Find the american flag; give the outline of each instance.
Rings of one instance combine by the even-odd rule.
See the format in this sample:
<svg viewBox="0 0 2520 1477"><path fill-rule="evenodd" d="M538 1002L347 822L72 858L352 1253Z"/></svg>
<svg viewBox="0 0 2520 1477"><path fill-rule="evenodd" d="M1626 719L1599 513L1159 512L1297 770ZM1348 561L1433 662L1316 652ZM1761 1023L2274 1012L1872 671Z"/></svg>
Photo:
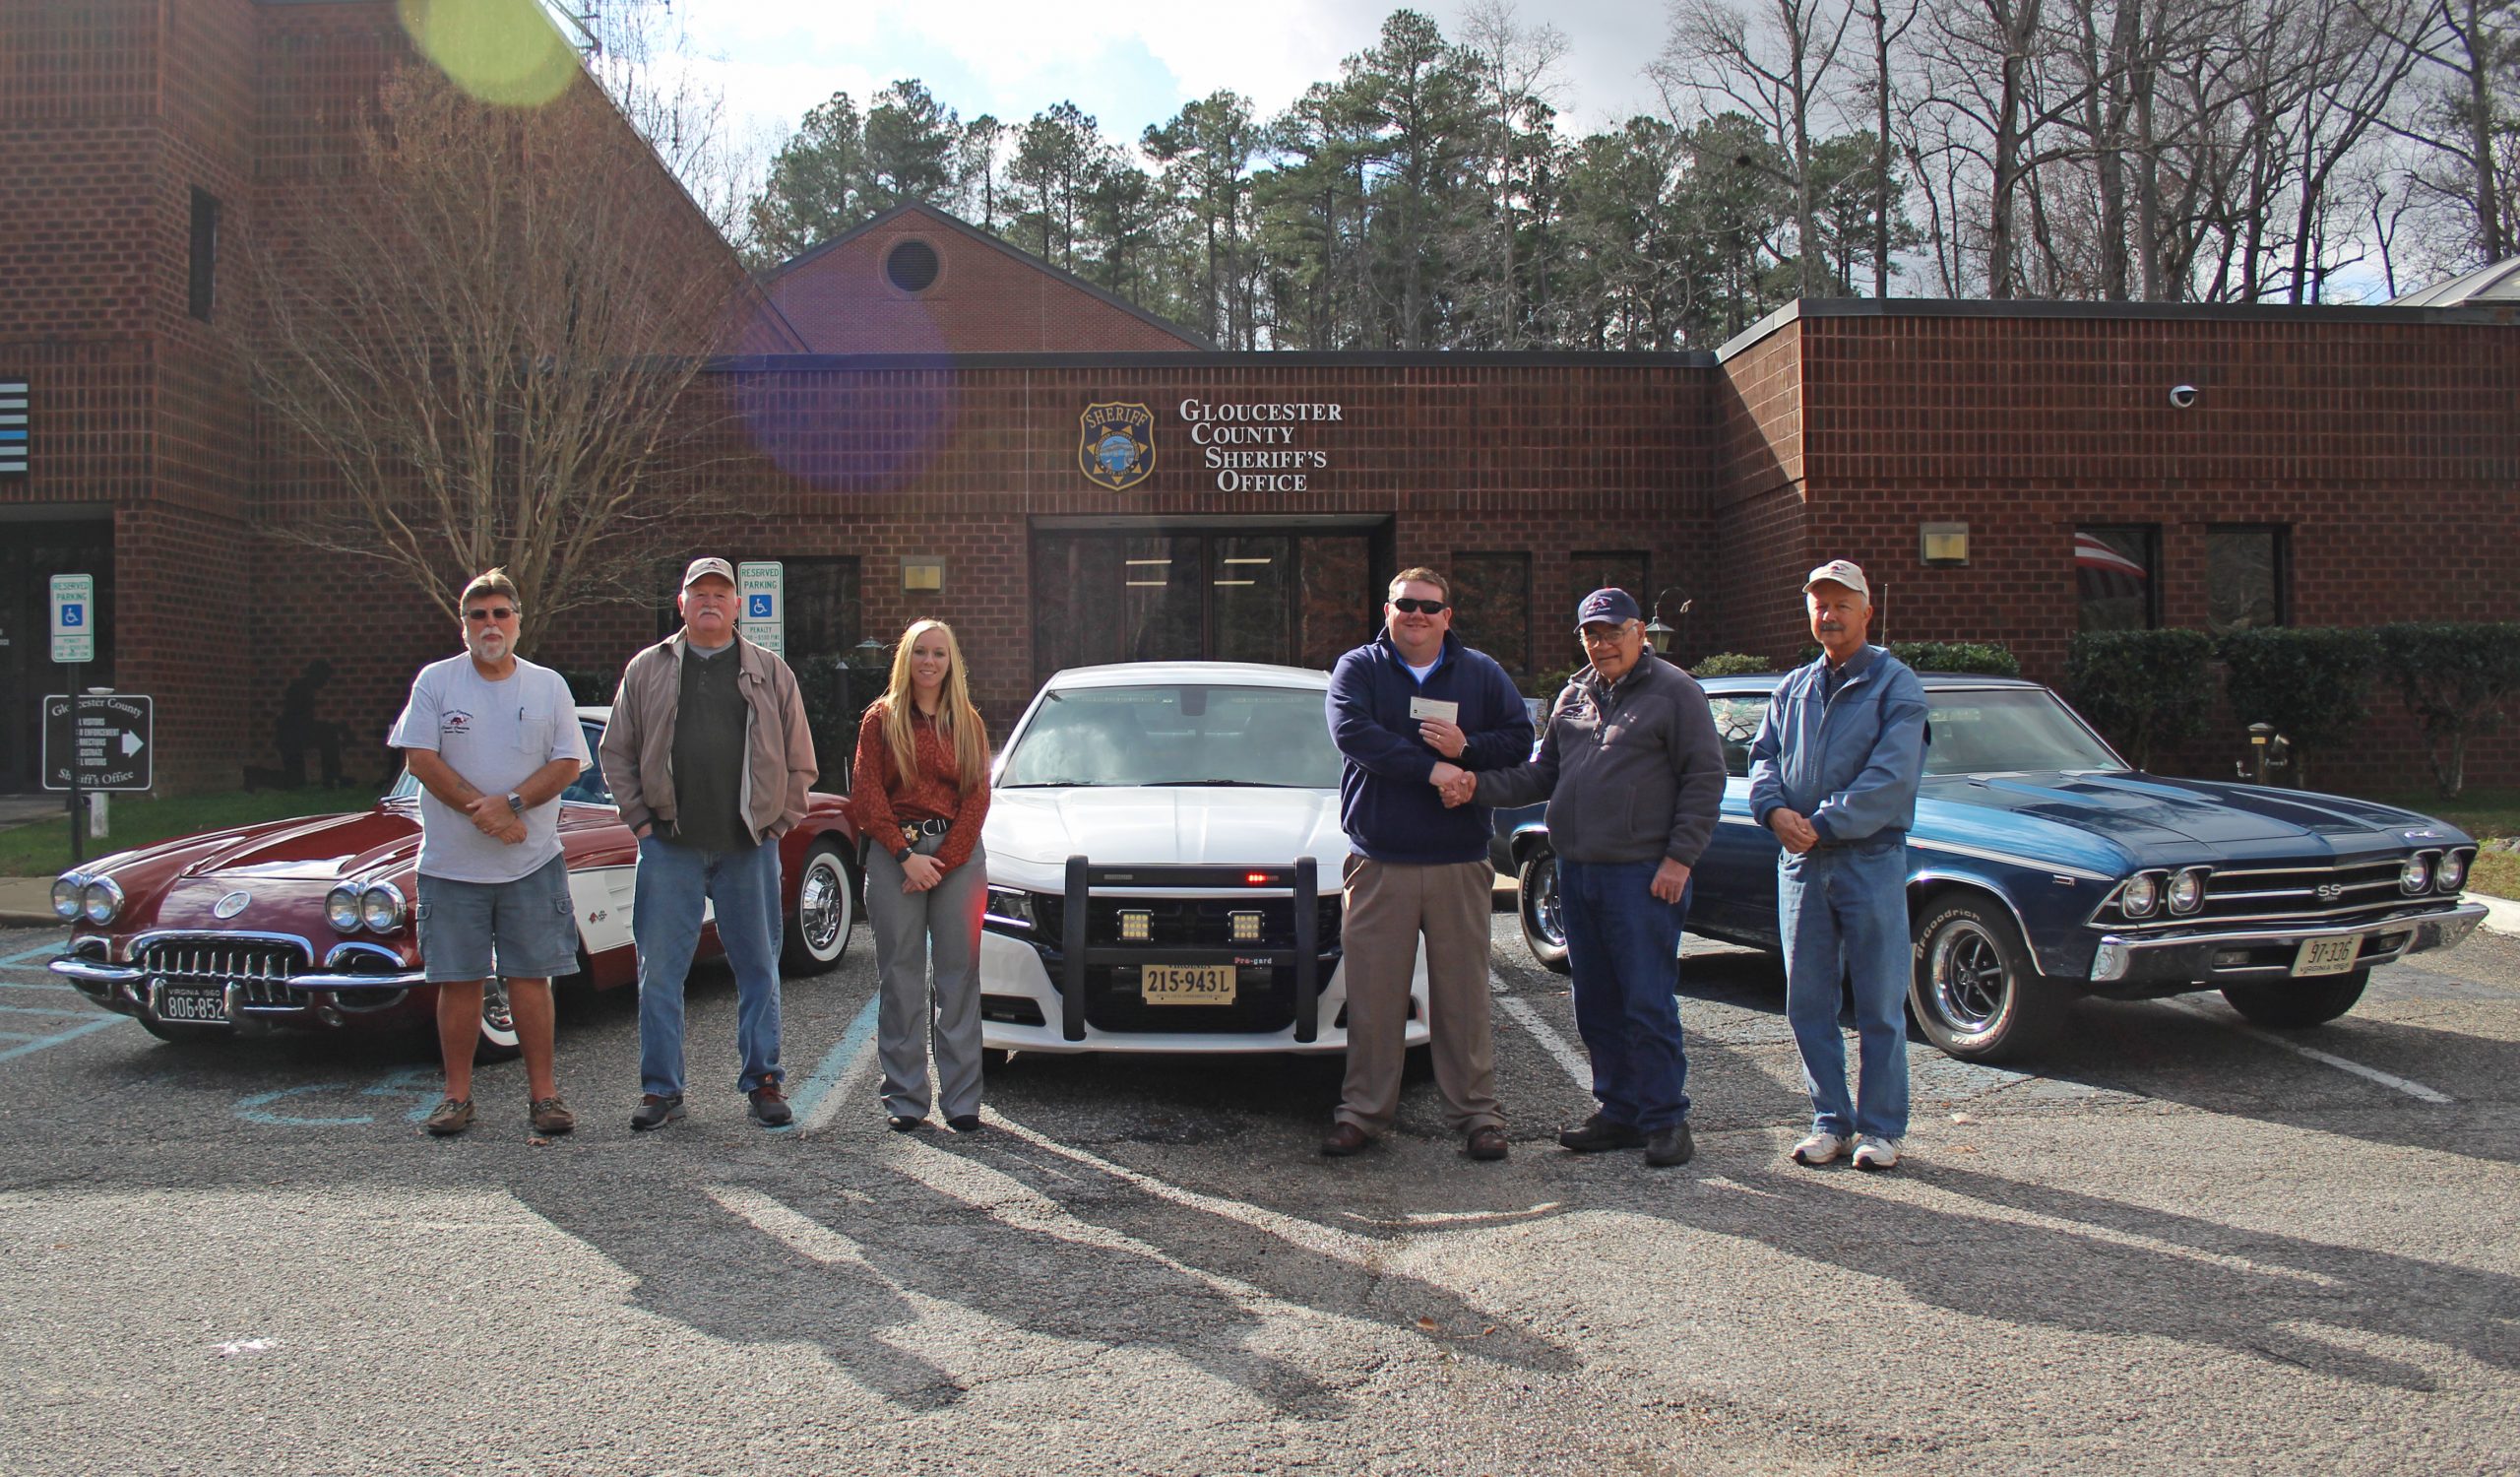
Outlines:
<svg viewBox="0 0 2520 1477"><path fill-rule="evenodd" d="M28 471L29 425L28 416L29 383L22 379L0 379L0 474L22 474Z"/></svg>
<svg viewBox="0 0 2520 1477"><path fill-rule="evenodd" d="M2145 567L2094 534L2078 533L2074 540L2074 554L2080 592L2084 598L2136 597L2144 593L2149 577Z"/></svg>

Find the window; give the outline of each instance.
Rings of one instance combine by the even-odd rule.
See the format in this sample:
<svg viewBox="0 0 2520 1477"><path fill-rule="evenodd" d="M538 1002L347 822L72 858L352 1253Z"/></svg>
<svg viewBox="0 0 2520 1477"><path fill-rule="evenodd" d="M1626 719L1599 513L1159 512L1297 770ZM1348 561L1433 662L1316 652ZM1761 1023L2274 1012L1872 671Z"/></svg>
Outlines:
<svg viewBox="0 0 2520 1477"><path fill-rule="evenodd" d="M927 241L914 239L900 242L885 257L884 270L889 283L903 291L915 293L923 290L933 284L939 273L939 256Z"/></svg>
<svg viewBox="0 0 2520 1477"><path fill-rule="evenodd" d="M2147 629L2158 625L2158 528L2146 525L2089 526L2077 529L2072 545L2081 631Z"/></svg>
<svg viewBox="0 0 2520 1477"><path fill-rule="evenodd" d="M859 560L853 557L787 558L782 569L787 649L792 666L808 658L845 658L862 638L859 570Z"/></svg>
<svg viewBox="0 0 2520 1477"><path fill-rule="evenodd" d="M217 198L195 187L191 192L188 290L190 316L208 321L213 311L220 204Z"/></svg>
<svg viewBox="0 0 2520 1477"><path fill-rule="evenodd" d="M2208 630L2215 634L2288 624L2289 528L2267 525L2210 526L2206 533L2208 575Z"/></svg>
<svg viewBox="0 0 2520 1477"><path fill-rule="evenodd" d="M1633 597L1649 622L1656 617L1652 603L1654 592L1650 587L1648 555L1640 551L1619 552L1579 552L1573 555L1571 589L1566 605L1570 610L1585 596L1598 589L1618 588Z"/></svg>
<svg viewBox="0 0 2520 1477"><path fill-rule="evenodd" d="M1464 644L1487 654L1520 679L1532 671L1530 579L1531 557L1523 553L1455 553L1447 574L1451 584L1452 631Z"/></svg>

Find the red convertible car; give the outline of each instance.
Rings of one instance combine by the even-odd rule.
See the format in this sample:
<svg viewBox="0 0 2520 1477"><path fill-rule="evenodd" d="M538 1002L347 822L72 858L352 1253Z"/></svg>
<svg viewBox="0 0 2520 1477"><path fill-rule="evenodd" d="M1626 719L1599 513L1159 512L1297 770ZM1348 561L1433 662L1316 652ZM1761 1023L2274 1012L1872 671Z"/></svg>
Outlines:
<svg viewBox="0 0 2520 1477"><path fill-rule="evenodd" d="M74 926L68 951L49 966L104 1009L136 1017L150 1032L167 1041L230 1036L269 1027L432 1032L436 991L425 982L410 914L420 834L417 782L408 773L367 811L290 819L195 835L114 855L63 874L51 889L54 911ZM597 990L635 983L631 926L637 841L620 821L598 764L564 793L559 832L568 862L580 945L580 975ZM855 832L843 814L844 797L814 793L804 822L782 839L786 973L815 974L836 966L848 946L857 900ZM496 982L485 994L481 1051L490 1057L514 1053L515 1032ZM590 753L598 752L608 708L579 708ZM713 926L701 937L702 958L720 952Z"/></svg>

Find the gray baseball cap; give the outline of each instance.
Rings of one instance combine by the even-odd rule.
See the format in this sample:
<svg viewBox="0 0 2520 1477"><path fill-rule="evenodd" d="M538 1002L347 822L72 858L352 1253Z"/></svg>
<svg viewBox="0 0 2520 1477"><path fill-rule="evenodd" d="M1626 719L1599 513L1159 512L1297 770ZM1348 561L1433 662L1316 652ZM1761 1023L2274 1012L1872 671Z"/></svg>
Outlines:
<svg viewBox="0 0 2520 1477"><path fill-rule="evenodd" d="M731 586L735 584L735 576L731 565L724 559L713 556L694 559L687 567L681 582L681 588L687 589L700 578L711 575L722 577Z"/></svg>
<svg viewBox="0 0 2520 1477"><path fill-rule="evenodd" d="M1806 592L1815 584L1826 582L1836 583L1852 591L1869 603L1868 585L1862 569L1852 561L1844 559L1832 559L1810 570L1802 589Z"/></svg>

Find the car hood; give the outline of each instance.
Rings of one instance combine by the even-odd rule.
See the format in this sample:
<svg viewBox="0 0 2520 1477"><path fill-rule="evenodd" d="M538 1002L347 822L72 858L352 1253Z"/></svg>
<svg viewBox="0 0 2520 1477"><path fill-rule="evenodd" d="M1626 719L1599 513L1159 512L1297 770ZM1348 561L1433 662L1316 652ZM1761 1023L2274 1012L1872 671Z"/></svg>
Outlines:
<svg viewBox="0 0 2520 1477"><path fill-rule="evenodd" d="M221 878L321 881L367 875L383 868L407 868L413 864L421 838L416 813L400 807L380 806L372 810L287 820L188 840L198 853L186 861L180 875L185 880Z"/></svg>
<svg viewBox="0 0 2520 1477"><path fill-rule="evenodd" d="M1325 887L1335 886L1339 867L1350 851L1339 821L1339 797L1336 791L1283 788L1099 787L1071 789L1000 789L993 794L983 833L992 877L1057 890L1069 856L1084 855L1098 865L1283 865L1308 855L1320 862Z"/></svg>
<svg viewBox="0 0 2520 1477"><path fill-rule="evenodd" d="M2411 811L2343 797L2256 786L2120 773L2045 772L1928 779L1920 802L1951 808L1951 820L2002 826L2004 821L2065 827L2110 843L2133 863L2157 863L2214 856L2273 860L2352 856L2467 841L2457 829Z"/></svg>

